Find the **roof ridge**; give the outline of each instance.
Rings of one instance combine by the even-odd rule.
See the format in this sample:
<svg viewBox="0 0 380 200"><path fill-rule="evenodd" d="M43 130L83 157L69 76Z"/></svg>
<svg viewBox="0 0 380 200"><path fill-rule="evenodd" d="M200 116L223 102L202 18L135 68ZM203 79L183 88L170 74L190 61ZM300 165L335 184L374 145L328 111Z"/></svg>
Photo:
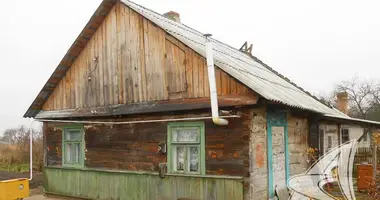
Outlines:
<svg viewBox="0 0 380 200"><path fill-rule="evenodd" d="M282 75L272 68L267 65L256 57L249 55L226 43L220 41L214 38L210 38L214 45L215 53L220 63L227 63L227 65L222 64L219 67L229 73L232 77L236 78L256 92L271 101L277 101L289 106L332 115L340 115L328 106L327 106L317 98ZM173 21L165 17L161 14L129 0L103 0L93 15L80 34L76 39L58 66L26 112L24 117L35 117L37 113L41 110L43 105L62 79L62 75L64 76L72 63L75 59L86 46L89 38L93 36L94 30L86 31L91 29L96 28L102 23L104 17L117 2L121 2L160 27L167 32L177 32L183 36L174 36L180 41L198 53L204 56L204 48L197 43L202 43L203 33L185 24ZM228 62L239 70L230 69ZM278 87L277 84L284 87ZM242 72L251 74L244 74Z"/></svg>
<svg viewBox="0 0 380 200"><path fill-rule="evenodd" d="M248 59L252 59L259 64L261 64L263 67L293 86L298 89L303 93L331 109L333 107L330 105L328 105L315 96L311 94L311 93L299 86L283 75L256 57L252 55L249 55L230 45L226 43L220 41L214 38L209 38L217 45L221 45L219 46L226 47L229 51L234 52L238 52L240 56L241 55L242 55ZM164 21L169 23L179 28L201 36L203 36L203 33L183 23L178 23L166 18L164 15L155 11L145 7L139 4L129 0L122 0L122 1L130 3L142 9L144 9L151 12L156 14L164 18L165 19ZM255 67L251 65L253 64L247 63L245 61L239 58L235 58L249 65L249 67ZM154 16L152 16L159 20L163 20ZM140 11L144 12L143 10Z"/></svg>
<svg viewBox="0 0 380 200"><path fill-rule="evenodd" d="M279 75L278 76L299 89L303 92L319 102L326 106L330 108L333 108L333 106L327 104L314 95L313 95L308 91L299 86L295 83L290 80L290 79L283 75L278 72L271 67L255 56L254 55L250 55L251 58L265 67L269 70L277 75Z"/></svg>
<svg viewBox="0 0 380 200"><path fill-rule="evenodd" d="M181 25L191 30L195 33L201 36L202 36L205 34L201 32L181 22L181 23L173 21L174 20L167 19L166 21L180 28L181 28L180 24ZM220 41L212 37L209 37L209 39L215 42L225 46L240 53L248 58L249 58L249 56L243 52L242 52L238 49L230 45ZM153 10L143 6L139 4L129 0L123 0L121 1L126 1L142 8L152 12L166 18L164 15Z"/></svg>
<svg viewBox="0 0 380 200"><path fill-rule="evenodd" d="M330 107L328 108L333 108L333 106L329 105L322 101L317 97L306 90L299 86L295 83L293 82L288 78L278 72L258 58L256 56L250 55L251 58L265 67L269 70L277 75L281 78L285 80L286 81L299 89L303 92L311 97L324 105Z"/></svg>
<svg viewBox="0 0 380 200"><path fill-rule="evenodd" d="M284 76L262 61L255 56L251 55L249 55L230 45L226 43L220 41L214 38L209 37L211 38L210 39L221 45L225 46L247 57L252 59L260 64L286 81L311 97L323 104L331 108L331 105L328 105L321 101L321 100L293 82L288 78ZM171 23L171 24L175 25L179 27L181 27L178 25L182 25L200 35L203 35L203 33L183 23L174 22L177 24ZM150 11L159 15L163 17L165 17L164 15L143 6L132 1L128 0L124 0L122 1L127 1L133 4L142 8ZM168 19L169 24L173 20Z"/></svg>

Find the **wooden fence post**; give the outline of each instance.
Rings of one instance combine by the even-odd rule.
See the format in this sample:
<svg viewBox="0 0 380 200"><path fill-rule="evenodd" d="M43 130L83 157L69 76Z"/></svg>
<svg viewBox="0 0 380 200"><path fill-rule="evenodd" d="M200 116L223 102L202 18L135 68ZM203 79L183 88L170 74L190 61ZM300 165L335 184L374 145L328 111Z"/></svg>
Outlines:
<svg viewBox="0 0 380 200"><path fill-rule="evenodd" d="M377 170L377 146L375 143L373 146L372 160L373 172L373 176L374 180L376 180Z"/></svg>

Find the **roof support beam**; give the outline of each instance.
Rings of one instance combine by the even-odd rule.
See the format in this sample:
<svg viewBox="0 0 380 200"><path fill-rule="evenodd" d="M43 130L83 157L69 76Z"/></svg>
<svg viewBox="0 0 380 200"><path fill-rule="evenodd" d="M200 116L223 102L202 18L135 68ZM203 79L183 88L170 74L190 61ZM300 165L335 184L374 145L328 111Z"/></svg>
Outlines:
<svg viewBox="0 0 380 200"><path fill-rule="evenodd" d="M136 114L140 114L160 112L183 111L187 110L202 109L207 109L211 107L209 98L198 98L196 99L175 100L165 101L148 102L129 104L87 108L70 109L66 110L48 111L40 111L38 115L34 118L39 119L61 119L66 118L89 117L97 117L116 116ZM257 104L258 98L250 96L242 96L230 95L228 96L222 96L218 97L220 107L227 107L242 106L253 105Z"/></svg>

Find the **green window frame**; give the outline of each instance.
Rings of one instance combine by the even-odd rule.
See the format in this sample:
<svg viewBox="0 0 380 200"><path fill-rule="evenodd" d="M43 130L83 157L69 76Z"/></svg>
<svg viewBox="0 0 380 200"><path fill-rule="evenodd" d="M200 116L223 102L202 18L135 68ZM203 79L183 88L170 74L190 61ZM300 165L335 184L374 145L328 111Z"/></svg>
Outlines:
<svg viewBox="0 0 380 200"><path fill-rule="evenodd" d="M84 156L85 146L84 131L83 126L66 126L63 128L62 141L62 167L77 168L83 168L84 166Z"/></svg>
<svg viewBox="0 0 380 200"><path fill-rule="evenodd" d="M167 158L167 168L169 173L189 174L200 175L205 175L205 126L204 122L172 122L168 124L167 147L168 151ZM195 137L184 140L178 139L178 134L182 131L187 131L193 135L190 135ZM182 162L178 162L177 152L181 149L182 153ZM197 165L193 161L198 161Z"/></svg>

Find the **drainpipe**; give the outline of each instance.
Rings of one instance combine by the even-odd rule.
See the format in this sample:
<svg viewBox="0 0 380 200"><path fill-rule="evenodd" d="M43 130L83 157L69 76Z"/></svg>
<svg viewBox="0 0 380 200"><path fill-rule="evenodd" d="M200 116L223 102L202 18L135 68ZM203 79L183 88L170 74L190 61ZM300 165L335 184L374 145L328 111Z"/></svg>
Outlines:
<svg viewBox="0 0 380 200"><path fill-rule="evenodd" d="M220 118L219 113L218 106L217 93L215 75L215 71L213 57L213 51L212 42L208 39L213 35L209 34L205 34L206 40L206 55L208 74L210 91L210 95L212 114L212 119L215 125L228 125L228 121L226 119Z"/></svg>
<svg viewBox="0 0 380 200"><path fill-rule="evenodd" d="M29 141L30 145L30 176L29 180L30 182L33 178L33 154L32 156L33 150L33 130L32 126L35 121L33 120L31 123L29 128L30 128L29 132L30 132Z"/></svg>

